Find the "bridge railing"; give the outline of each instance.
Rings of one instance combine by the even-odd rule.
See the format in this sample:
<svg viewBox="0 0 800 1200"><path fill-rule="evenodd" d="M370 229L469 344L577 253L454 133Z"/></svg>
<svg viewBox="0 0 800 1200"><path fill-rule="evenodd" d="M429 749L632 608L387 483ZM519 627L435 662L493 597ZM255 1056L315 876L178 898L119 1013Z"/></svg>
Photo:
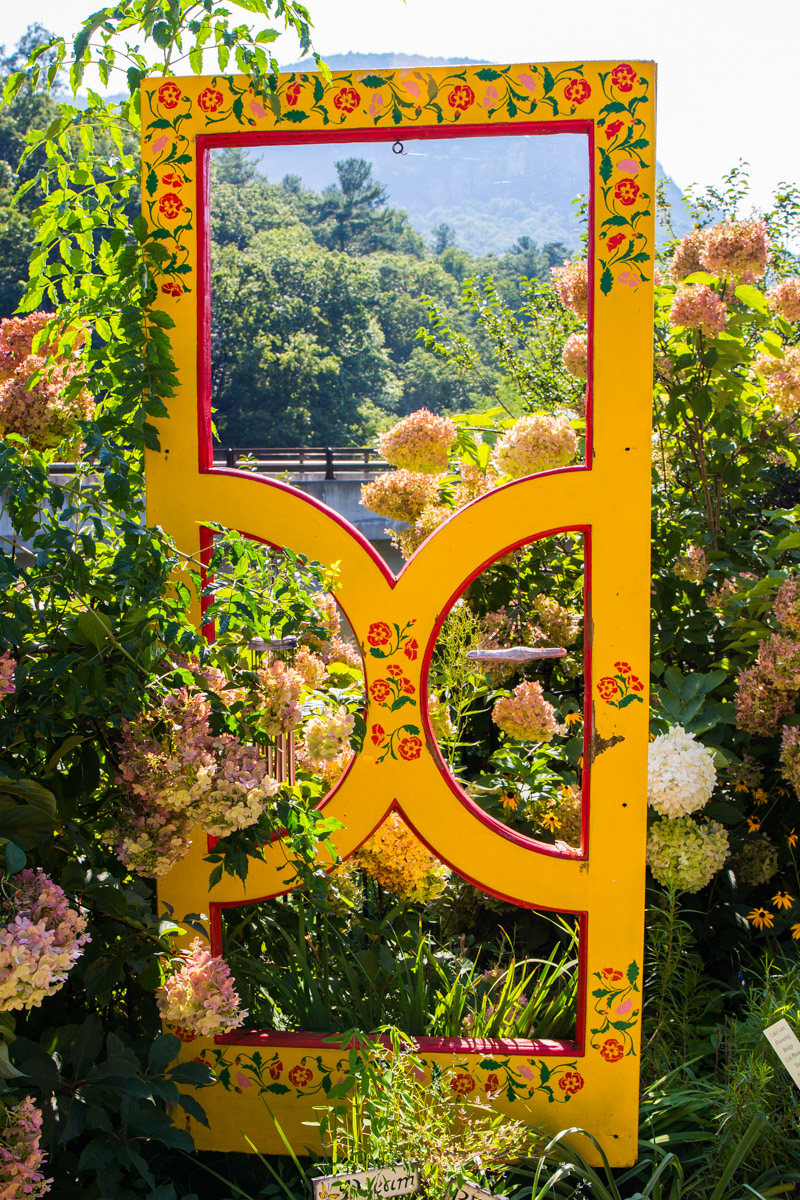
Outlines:
<svg viewBox="0 0 800 1200"><path fill-rule="evenodd" d="M367 474L386 470L388 465L376 450L370 447L338 447L334 446L318 447L234 447L216 448L214 452L214 466L221 467L251 469L259 473L270 474L316 474L330 480L335 479L341 475Z"/></svg>

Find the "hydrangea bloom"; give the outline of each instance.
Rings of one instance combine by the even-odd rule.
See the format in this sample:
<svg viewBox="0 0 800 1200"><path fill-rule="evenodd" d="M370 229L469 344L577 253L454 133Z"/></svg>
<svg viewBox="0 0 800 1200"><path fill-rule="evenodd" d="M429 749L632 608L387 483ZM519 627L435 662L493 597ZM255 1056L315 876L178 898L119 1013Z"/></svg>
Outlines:
<svg viewBox="0 0 800 1200"><path fill-rule="evenodd" d="M475 463L462 462L460 467L461 475L461 482L454 488L454 502L455 508L459 508L487 493L497 486L498 478L496 472L491 466L484 471Z"/></svg>
<svg viewBox="0 0 800 1200"><path fill-rule="evenodd" d="M414 522L426 506L437 502L439 497L439 476L400 469L395 471L383 473L361 486L361 504L381 516L394 520Z"/></svg>
<svg viewBox="0 0 800 1200"><path fill-rule="evenodd" d="M195 938L188 950L181 951L173 971L156 991L156 998L160 1015L166 1021L200 1036L212 1037L240 1027L247 1016L247 1011L240 1008L240 1000L233 984L228 966L220 956L212 956L199 939Z"/></svg>
<svg viewBox="0 0 800 1200"><path fill-rule="evenodd" d="M320 689L325 682L327 677L326 665L321 657L305 646L300 646L297 651L293 664L294 669L299 673L305 686L312 690Z"/></svg>
<svg viewBox="0 0 800 1200"><path fill-rule="evenodd" d="M447 470L449 452L456 439L456 428L450 418L436 415L423 408L402 419L387 432L378 438L378 449L390 465L416 472L437 474Z"/></svg>
<svg viewBox="0 0 800 1200"><path fill-rule="evenodd" d="M794 787L796 793L800 797L800 728L784 726L782 731L781 748L781 773L784 779Z"/></svg>
<svg viewBox="0 0 800 1200"><path fill-rule="evenodd" d="M539 742L549 742L557 731L558 725L553 707L544 697L541 683L524 681L515 687L512 696L499 698L493 707L492 718L499 728L516 740Z"/></svg>
<svg viewBox="0 0 800 1200"><path fill-rule="evenodd" d="M340 663L355 667L363 671L363 664L361 656L357 648L337 634L332 638L323 651L322 656L325 664Z"/></svg>
<svg viewBox="0 0 800 1200"><path fill-rule="evenodd" d="M341 705L336 711L327 709L312 718L304 728L304 739L306 752L310 761L315 764L336 759L348 746L348 741L354 729L355 718Z"/></svg>
<svg viewBox="0 0 800 1200"><path fill-rule="evenodd" d="M700 254L701 265L709 272L727 279L750 283L764 275L770 258L769 238L765 222L752 218L744 221L725 221L708 230L705 235L705 243Z"/></svg>
<svg viewBox="0 0 800 1200"><path fill-rule="evenodd" d="M587 379L588 367L588 343L586 334L573 333L567 340L562 351L562 360L567 371L576 378L583 380Z"/></svg>
<svg viewBox="0 0 800 1200"><path fill-rule="evenodd" d="M447 740L456 736L457 731L452 719L449 707L439 696L429 692L428 705L428 711L432 729L435 737L440 740Z"/></svg>
<svg viewBox="0 0 800 1200"><path fill-rule="evenodd" d="M788 321L793 322L800 321L800 276L793 276L779 282L767 292L767 299L771 308L782 316Z"/></svg>
<svg viewBox="0 0 800 1200"><path fill-rule="evenodd" d="M86 390L70 386L76 375L76 363L65 353L49 366L45 360L50 347L43 345L33 352L33 340L54 314L35 312L19 318L8 318L0 321L0 436L13 432L27 438L32 447L39 450L57 446L77 430L79 420L88 418L92 414L94 402ZM35 382L31 381L40 370L43 376Z"/></svg>
<svg viewBox="0 0 800 1200"><path fill-rule="evenodd" d="M16 661L10 653L6 652L0 656L0 697L7 695L15 694L15 679Z"/></svg>
<svg viewBox="0 0 800 1200"><path fill-rule="evenodd" d="M410 559L415 552L431 533L452 515L452 510L441 504L427 504L416 519L412 528L393 534L392 541L400 550L405 560Z"/></svg>
<svg viewBox="0 0 800 1200"><path fill-rule="evenodd" d="M675 818L694 812L703 807L710 798L716 783L716 770L712 753L679 725L652 740L649 746L648 759L648 804L662 815Z"/></svg>
<svg viewBox="0 0 800 1200"><path fill-rule="evenodd" d="M340 753L330 760L320 760L312 759L306 748L305 743L301 740L297 745L295 757L297 766L318 780L330 786L337 782L344 773L354 757L354 753L349 747L345 747Z"/></svg>
<svg viewBox="0 0 800 1200"><path fill-rule="evenodd" d="M669 277L674 283L681 283L687 276L703 270L700 257L705 245L705 231L697 230L685 236L675 249L669 267Z"/></svg>
<svg viewBox="0 0 800 1200"><path fill-rule="evenodd" d="M27 1096L22 1102L9 1107L6 1124L0 1133L0 1200L34 1200L49 1193L52 1180L46 1180L41 1170L45 1157L44 1151L40 1149L42 1115L31 1097Z"/></svg>
<svg viewBox="0 0 800 1200"><path fill-rule="evenodd" d="M669 315L670 325L688 328L697 328L707 335L714 336L724 328L727 316L727 308L723 300L709 286L698 284L688 285L680 284L676 290Z"/></svg>
<svg viewBox="0 0 800 1200"><path fill-rule="evenodd" d="M297 728L303 715L299 702L303 686L303 678L296 669L279 660L274 660L257 671L258 686L253 698L256 715L255 722L257 729L271 737L288 733Z"/></svg>
<svg viewBox="0 0 800 1200"><path fill-rule="evenodd" d="M783 416L789 418L795 417L800 411L800 347L792 347L785 350L783 358L776 358L771 355L758 355L755 362L755 370L764 380L768 394L775 403Z"/></svg>
<svg viewBox="0 0 800 1200"><path fill-rule="evenodd" d="M646 853L647 863L655 879L664 886L691 893L701 890L724 864L729 851L729 839L724 827L716 821L695 822L689 815L672 819L661 819L654 823L649 832Z"/></svg>
<svg viewBox="0 0 800 1200"><path fill-rule="evenodd" d="M6 925L0 932L0 1011L37 1007L43 1000L59 990L90 938L85 932L87 919L69 906L65 893L40 869L25 869L5 883L11 894L0 899L0 913Z"/></svg>
<svg viewBox="0 0 800 1200"><path fill-rule="evenodd" d="M143 874L158 878L188 852L192 828L199 823L217 837L254 824L280 785L267 774L266 763L253 746L246 746L230 734L213 737L208 722L211 708L205 695L181 687L134 720L124 722L120 752L120 774L117 780L128 800L117 826L106 833L122 863ZM287 711L276 702L270 716L275 721ZM277 683L271 690L285 701L285 692ZM270 682L277 676L266 669ZM297 692L303 684L297 675Z"/></svg>
<svg viewBox="0 0 800 1200"><path fill-rule="evenodd" d="M565 417L539 413L521 417L498 441L493 454L493 464L501 475L514 479L568 465L574 461L578 452L578 437Z"/></svg>
<svg viewBox="0 0 800 1200"><path fill-rule="evenodd" d="M736 724L739 729L749 733L769 736L775 732L781 719L793 710L794 704L794 695L788 690L777 686L775 680L765 675L757 662L739 674L736 699Z"/></svg>
<svg viewBox="0 0 800 1200"><path fill-rule="evenodd" d="M538 616L542 632L546 641L555 646L568 647L575 643L581 630L582 614L563 606L557 601L543 594L538 594L534 602L534 608Z"/></svg>
<svg viewBox="0 0 800 1200"><path fill-rule="evenodd" d="M764 835L748 838L740 851L730 859L730 866L741 881L752 886L764 885L777 873L779 866L779 857L777 847Z"/></svg>
<svg viewBox="0 0 800 1200"><path fill-rule="evenodd" d="M773 612L779 623L788 631L800 638L800 576L791 576L786 579L777 592L773 605Z"/></svg>
<svg viewBox="0 0 800 1200"><path fill-rule="evenodd" d="M560 822L557 833L558 839L575 848L579 847L581 842L582 822L582 795L580 787L576 785L564 785L559 790L558 799L553 811Z"/></svg>
<svg viewBox="0 0 800 1200"><path fill-rule="evenodd" d="M397 812L392 811L384 822L356 852L353 859L365 874L403 901L424 903L440 895L447 883L448 872L445 866L435 858L410 830Z"/></svg>
<svg viewBox="0 0 800 1200"><path fill-rule="evenodd" d="M672 572L678 579L699 583L703 582L708 572L708 563L704 550L696 545L690 545L686 555L675 560L672 566Z"/></svg>
<svg viewBox="0 0 800 1200"><path fill-rule="evenodd" d="M552 283L562 303L580 318L584 320L588 317L588 266L586 260L568 260L559 266L551 268Z"/></svg>

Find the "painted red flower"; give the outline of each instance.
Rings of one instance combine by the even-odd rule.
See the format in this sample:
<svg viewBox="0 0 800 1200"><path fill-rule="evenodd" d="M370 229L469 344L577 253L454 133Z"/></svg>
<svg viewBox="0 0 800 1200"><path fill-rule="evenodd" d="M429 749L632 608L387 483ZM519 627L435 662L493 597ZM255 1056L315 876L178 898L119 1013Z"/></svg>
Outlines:
<svg viewBox="0 0 800 1200"><path fill-rule="evenodd" d="M297 105L302 91L302 85L298 82L293 82L287 89L285 95L287 104L293 107Z"/></svg>
<svg viewBox="0 0 800 1200"><path fill-rule="evenodd" d="M178 104L182 98L182 92L176 84L170 81L163 84L159 87L157 94L157 98L160 104L167 109L174 109Z"/></svg>
<svg viewBox="0 0 800 1200"><path fill-rule="evenodd" d="M492 1094L498 1092L500 1089L500 1084L498 1076L496 1073L492 1072L486 1077L485 1089L487 1093Z"/></svg>
<svg viewBox="0 0 800 1200"><path fill-rule="evenodd" d="M390 695L390 687L386 680L380 679L370 685L369 689L371 697L379 703L383 703Z"/></svg>
<svg viewBox="0 0 800 1200"><path fill-rule="evenodd" d="M162 176L161 181L163 185L173 188L180 188L185 184L185 179L178 172L168 172Z"/></svg>
<svg viewBox="0 0 800 1200"><path fill-rule="evenodd" d="M401 739L398 746L398 751L401 758L407 761L412 761L417 759L421 756L422 748L422 741L420 737L416 735L411 735Z"/></svg>
<svg viewBox="0 0 800 1200"><path fill-rule="evenodd" d="M313 1078L313 1071L308 1067L302 1064L298 1064L289 1071L288 1076L289 1081L298 1089L307 1086Z"/></svg>
<svg viewBox="0 0 800 1200"><path fill-rule="evenodd" d="M588 82L582 79L572 79L566 85L564 94L566 99L572 103L578 105L583 103L591 96L591 88Z"/></svg>
<svg viewBox="0 0 800 1200"><path fill-rule="evenodd" d="M621 63L612 70L611 75L612 84L622 92L627 92L631 91L637 79L637 73L628 63Z"/></svg>
<svg viewBox="0 0 800 1200"><path fill-rule="evenodd" d="M611 140L618 135L623 128L623 123L621 120L617 120L608 124L605 131L607 140Z"/></svg>
<svg viewBox="0 0 800 1200"><path fill-rule="evenodd" d="M475 1090L475 1083L472 1077L467 1073L462 1072L454 1075L450 1081L451 1090L458 1095L467 1095Z"/></svg>
<svg viewBox="0 0 800 1200"><path fill-rule="evenodd" d="M158 201L158 206L159 210L165 218L172 220L176 219L183 210L184 206L180 197L174 193L167 193Z"/></svg>
<svg viewBox="0 0 800 1200"><path fill-rule="evenodd" d="M622 178L616 185L614 195L624 206L629 206L635 203L640 190L639 186L633 178Z"/></svg>
<svg viewBox="0 0 800 1200"><path fill-rule="evenodd" d="M609 701L614 695L618 693L619 689L617 682L611 677L604 677L597 683L597 689L602 699Z"/></svg>
<svg viewBox="0 0 800 1200"><path fill-rule="evenodd" d="M386 645L392 640L392 628L385 622L376 622L370 624L367 637L368 643L374 647L381 647Z"/></svg>
<svg viewBox="0 0 800 1200"><path fill-rule="evenodd" d="M415 691L414 686L410 680L404 676L401 681L402 692L407 695L413 695Z"/></svg>
<svg viewBox="0 0 800 1200"><path fill-rule="evenodd" d="M385 737L385 732L383 728L380 724L373 724L371 728L371 740L376 745L380 745L383 741Z"/></svg>
<svg viewBox="0 0 800 1200"><path fill-rule="evenodd" d="M351 87L342 87L335 95L333 101L335 107L340 111L345 114L353 112L359 106L361 99L359 92L355 89Z"/></svg>
<svg viewBox="0 0 800 1200"><path fill-rule="evenodd" d="M618 661L614 663L615 670L621 674L627 676L632 674L632 667L625 661Z"/></svg>
<svg viewBox="0 0 800 1200"><path fill-rule="evenodd" d="M619 1061L624 1055L624 1047L616 1038L609 1038L600 1046L600 1054L607 1062L612 1063Z"/></svg>
<svg viewBox="0 0 800 1200"><path fill-rule="evenodd" d="M618 233L608 239L607 244L608 249L612 251L616 249L625 239L626 234Z"/></svg>
<svg viewBox="0 0 800 1200"><path fill-rule="evenodd" d="M623 978L623 971L608 967L604 967L602 970L602 977L605 982L614 983L621 981Z"/></svg>
<svg viewBox="0 0 800 1200"><path fill-rule="evenodd" d="M202 91L198 98L199 107L207 114L216 113L222 105L224 97L221 91L209 86Z"/></svg>
<svg viewBox="0 0 800 1200"><path fill-rule="evenodd" d="M410 661L416 660L418 656L419 647L416 639L410 639L404 648L403 652Z"/></svg>
<svg viewBox="0 0 800 1200"><path fill-rule="evenodd" d="M276 1082L280 1077L284 1069L283 1064L280 1060L269 1065L268 1071L271 1078Z"/></svg>
<svg viewBox="0 0 800 1200"><path fill-rule="evenodd" d="M634 692L642 692L644 689L644 685L640 679L635 676L631 676L629 680L629 684L631 688Z"/></svg>
<svg viewBox="0 0 800 1200"><path fill-rule="evenodd" d="M558 1084L561 1090L570 1095L574 1095L582 1089L584 1085L584 1080L578 1071L568 1071L558 1079Z"/></svg>
<svg viewBox="0 0 800 1200"><path fill-rule="evenodd" d="M181 1042L188 1043L195 1040L196 1034L191 1030L185 1027L179 1026L171 1026L172 1030Z"/></svg>
<svg viewBox="0 0 800 1200"><path fill-rule="evenodd" d="M399 679L403 676L403 672L401 667L396 664L390 664L386 669L388 674L395 678Z"/></svg>
<svg viewBox="0 0 800 1200"><path fill-rule="evenodd" d="M175 281L168 281L161 285L161 292L167 295L178 297L184 295L184 290L182 286Z"/></svg>
<svg viewBox="0 0 800 1200"><path fill-rule="evenodd" d="M448 102L451 108L455 110L464 111L470 107L475 101L475 94L471 87L466 84L457 84L450 92L448 96Z"/></svg>

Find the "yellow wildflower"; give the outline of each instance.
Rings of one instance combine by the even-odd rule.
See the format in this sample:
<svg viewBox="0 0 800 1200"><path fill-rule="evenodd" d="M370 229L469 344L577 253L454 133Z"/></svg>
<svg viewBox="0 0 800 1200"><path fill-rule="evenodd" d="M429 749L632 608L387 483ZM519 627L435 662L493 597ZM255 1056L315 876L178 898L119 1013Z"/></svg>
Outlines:
<svg viewBox="0 0 800 1200"><path fill-rule="evenodd" d="M786 891L779 891L773 898L772 902L776 908L787 909L791 908L794 902L794 898Z"/></svg>
<svg viewBox="0 0 800 1200"><path fill-rule="evenodd" d="M798 840L798 836L793 828L787 836L787 842L790 848L794 848L796 845Z"/></svg>
<svg viewBox="0 0 800 1200"><path fill-rule="evenodd" d="M549 829L550 833L554 832L561 827L561 820L553 814L549 813L542 816L541 821L544 826Z"/></svg>
<svg viewBox="0 0 800 1200"><path fill-rule="evenodd" d="M796 923L791 926L792 938L796 940L800 940L800 923Z"/></svg>
<svg viewBox="0 0 800 1200"><path fill-rule="evenodd" d="M747 792L749 791L747 784L740 780L734 781L734 792L738 792L742 791Z"/></svg>
<svg viewBox="0 0 800 1200"><path fill-rule="evenodd" d="M758 788L752 794L754 799L758 805L766 804L768 800L768 793L763 789Z"/></svg>
<svg viewBox="0 0 800 1200"><path fill-rule="evenodd" d="M519 804L519 797L513 792L509 791L503 793L500 798L500 801L504 809L512 811L516 810Z"/></svg>
<svg viewBox="0 0 800 1200"><path fill-rule="evenodd" d="M747 919L758 929L767 928L771 928L774 923L774 917L769 911L762 907L758 907L749 913Z"/></svg>
<svg viewBox="0 0 800 1200"><path fill-rule="evenodd" d="M757 832L761 829L761 823L760 819L753 817L747 817L748 827L748 831L752 833Z"/></svg>
<svg viewBox="0 0 800 1200"><path fill-rule="evenodd" d="M568 712L564 718L564 723L568 725L581 722L583 718L581 712Z"/></svg>

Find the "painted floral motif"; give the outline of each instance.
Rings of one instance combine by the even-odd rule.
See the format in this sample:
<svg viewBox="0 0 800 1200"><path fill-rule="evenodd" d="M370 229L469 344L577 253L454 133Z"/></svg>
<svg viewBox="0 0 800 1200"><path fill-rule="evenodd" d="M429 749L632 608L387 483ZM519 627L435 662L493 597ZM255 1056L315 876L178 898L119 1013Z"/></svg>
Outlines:
<svg viewBox="0 0 800 1200"><path fill-rule="evenodd" d="M391 657L402 650L406 657L412 660L417 657L418 645L416 641L410 637L409 631L416 622L413 618L401 628L397 623L391 625L382 621L370 623L367 635L367 642L370 648L369 653L372 657L382 659Z"/></svg>
<svg viewBox="0 0 800 1200"><path fill-rule="evenodd" d="M370 728L370 738L373 743L382 752L375 762L380 765L388 756L395 760L400 759L408 762L418 760L422 754L423 743L418 726L411 724L405 724L387 733L380 724L373 723Z"/></svg>
<svg viewBox="0 0 800 1200"><path fill-rule="evenodd" d="M643 702L644 682L633 673L629 663L622 661L617 661L614 666L617 673L613 676L606 676L600 679L596 686L600 697L610 706L616 708L624 708L635 702Z"/></svg>
<svg viewBox="0 0 800 1200"><path fill-rule="evenodd" d="M465 1061L456 1061L446 1068L433 1061L423 1061L424 1072L437 1079L444 1079L455 1095L465 1097L477 1092L492 1095L501 1094L509 1102L526 1102L536 1094L545 1095L549 1103L566 1104L584 1088L585 1082L576 1060L556 1061L516 1056L498 1058L485 1058L468 1066ZM205 1048L196 1060L208 1066L217 1080L226 1090L241 1093L244 1088L254 1087L259 1094L295 1094L298 1099L320 1094L329 1097L339 1089L346 1088L349 1071L347 1057L329 1059L322 1055L308 1054L289 1070L284 1084L284 1065L279 1050L271 1055L258 1049L213 1046Z"/></svg>
<svg viewBox="0 0 800 1200"><path fill-rule="evenodd" d="M630 963L626 971L611 966L605 967L593 974L599 985L592 993L594 1008L600 1023L590 1030L592 1048L598 1051L606 1062L615 1063L625 1056L637 1054L631 1031L637 1027L639 1014L638 987L639 968L635 961Z"/></svg>
<svg viewBox="0 0 800 1200"><path fill-rule="evenodd" d="M380 707L387 707L391 713L407 705L416 705L414 684L404 675L401 667L391 664L387 669L388 678L382 678L375 681L369 687L370 696Z"/></svg>
<svg viewBox="0 0 800 1200"><path fill-rule="evenodd" d="M651 164L652 150L639 109L653 104L648 81L629 63L620 63L605 72L587 77L582 65L568 66L556 72L537 64L485 67L435 73L421 69L375 73L359 72L340 73L330 85L316 72L297 72L281 77L277 93L267 98L256 96L248 82L234 76L211 77L199 93L194 107L177 80L166 80L153 90L145 88L143 120L145 155L145 199L149 220L166 250L162 279L176 285L164 293L176 298L190 292L191 260L181 234L192 227L191 206L175 202L177 189L192 182L183 172L194 164L194 136L211 127L267 129L283 123L301 124L314 118L321 127L359 124L365 117L378 127L423 121L452 125L462 119L507 120L522 116L535 118L570 117L581 109L596 118L598 167L601 184L598 217L598 277L603 295L617 284L634 289L647 277L652 252L641 224L650 214L651 198L636 175ZM599 93L602 104L594 108Z"/></svg>

